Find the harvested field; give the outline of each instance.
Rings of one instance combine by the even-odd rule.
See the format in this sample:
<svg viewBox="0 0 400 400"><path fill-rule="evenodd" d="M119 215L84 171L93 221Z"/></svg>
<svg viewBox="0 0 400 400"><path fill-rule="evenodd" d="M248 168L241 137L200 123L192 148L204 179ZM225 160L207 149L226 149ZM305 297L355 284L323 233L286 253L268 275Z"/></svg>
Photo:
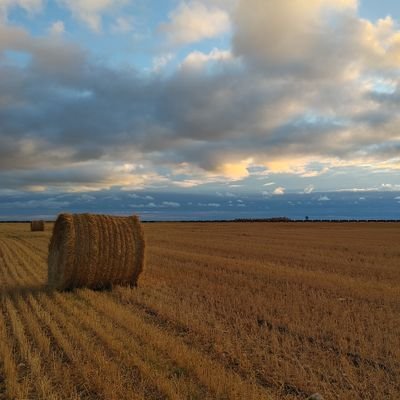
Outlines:
<svg viewBox="0 0 400 400"><path fill-rule="evenodd" d="M400 224L368 223L320 224L282 223L154 223L144 225L147 250L147 264L136 289L119 287L103 292L84 289L62 293L47 289L47 252L51 231L30 233L28 224L0 224L0 399L255 399L304 399L317 391L327 399L400 399Z"/></svg>

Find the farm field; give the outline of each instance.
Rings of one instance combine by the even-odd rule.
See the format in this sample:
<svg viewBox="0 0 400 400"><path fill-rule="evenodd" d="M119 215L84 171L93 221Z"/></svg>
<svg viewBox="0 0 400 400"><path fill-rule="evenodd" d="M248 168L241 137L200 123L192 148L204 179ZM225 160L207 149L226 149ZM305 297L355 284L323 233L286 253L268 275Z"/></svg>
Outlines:
<svg viewBox="0 0 400 400"><path fill-rule="evenodd" d="M0 399L230 399L245 400L280 399L306 399L316 391L326 399L376 399L400 399L400 224L370 223L144 223L147 245L145 270L139 280L138 288L115 287L112 291L94 291L83 289L63 293L47 290L47 250L52 228L48 224L45 232L30 232L29 224L0 224Z"/></svg>

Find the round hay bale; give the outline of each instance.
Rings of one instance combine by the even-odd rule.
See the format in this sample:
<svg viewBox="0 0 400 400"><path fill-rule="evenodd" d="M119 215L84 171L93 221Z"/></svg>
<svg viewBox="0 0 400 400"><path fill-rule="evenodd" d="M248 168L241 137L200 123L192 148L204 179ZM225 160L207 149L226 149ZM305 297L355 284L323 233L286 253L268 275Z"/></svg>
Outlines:
<svg viewBox="0 0 400 400"><path fill-rule="evenodd" d="M114 284L136 285L138 278L143 269L145 244L144 236L138 216L120 217L89 214L60 214L55 223L49 247L48 266L48 282L50 287L61 290L70 289L77 287L86 287L96 289L109 287Z"/></svg>
<svg viewBox="0 0 400 400"><path fill-rule="evenodd" d="M45 229L45 222L42 220L37 220L35 221L31 221L30 227L32 232L39 231L44 231Z"/></svg>

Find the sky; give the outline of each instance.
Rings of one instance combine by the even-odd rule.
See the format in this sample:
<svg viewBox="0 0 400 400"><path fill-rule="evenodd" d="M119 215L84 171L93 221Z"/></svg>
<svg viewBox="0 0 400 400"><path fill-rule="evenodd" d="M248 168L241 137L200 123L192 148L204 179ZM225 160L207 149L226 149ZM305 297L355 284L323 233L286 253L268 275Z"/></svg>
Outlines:
<svg viewBox="0 0 400 400"><path fill-rule="evenodd" d="M208 219L257 218L285 215L295 218L400 218L400 2L395 0L73 0L0 0L0 220L43 217L51 219L61 212L106 212L116 214L138 213L144 219Z"/></svg>

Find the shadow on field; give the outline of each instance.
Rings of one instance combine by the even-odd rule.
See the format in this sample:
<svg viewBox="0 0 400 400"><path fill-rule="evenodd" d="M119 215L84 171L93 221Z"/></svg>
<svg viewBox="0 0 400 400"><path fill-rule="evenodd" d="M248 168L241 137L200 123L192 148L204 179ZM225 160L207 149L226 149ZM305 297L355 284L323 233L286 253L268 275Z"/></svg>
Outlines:
<svg viewBox="0 0 400 400"><path fill-rule="evenodd" d="M26 296L31 294L33 295L43 293L49 294L50 295L55 292L71 293L84 287L67 288L62 290L58 290L49 286L45 283L46 284L26 285L27 286L16 285L4 287L0 287L0 295L8 296L13 295L19 295ZM91 288L92 291L99 292L111 292L115 286L121 286L119 285L104 285L97 288ZM127 287L137 287L136 283L135 285L121 285Z"/></svg>
<svg viewBox="0 0 400 400"><path fill-rule="evenodd" d="M34 294L45 293L49 293L49 294L53 292L53 289L48 286L46 285L48 284L41 284L41 285L13 286L9 286L0 288L0 294L3 295L7 296L12 295L25 295Z"/></svg>

